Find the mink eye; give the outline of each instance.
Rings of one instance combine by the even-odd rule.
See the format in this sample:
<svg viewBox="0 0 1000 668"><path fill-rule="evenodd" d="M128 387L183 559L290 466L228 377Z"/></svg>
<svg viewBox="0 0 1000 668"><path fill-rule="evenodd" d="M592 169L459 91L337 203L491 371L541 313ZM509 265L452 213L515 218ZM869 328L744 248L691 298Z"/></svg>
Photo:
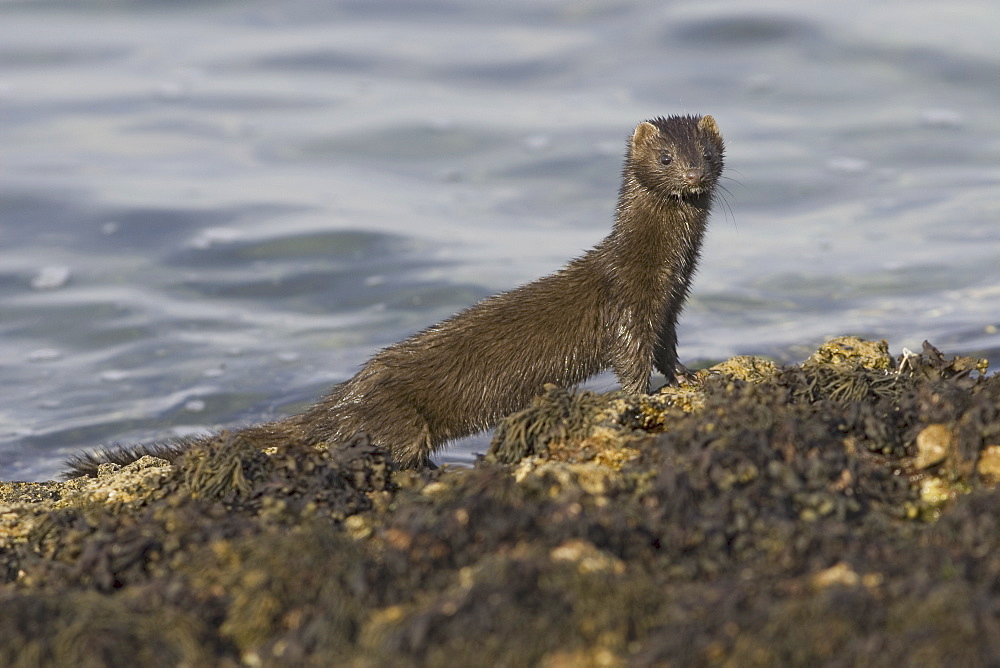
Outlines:
<svg viewBox="0 0 1000 668"><path fill-rule="evenodd" d="M714 154L712 150L710 149L705 149L703 153L703 158L707 160L710 160L714 158Z"/></svg>
<svg viewBox="0 0 1000 668"><path fill-rule="evenodd" d="M672 160L671 154L665 152L660 154L659 160L660 164L665 166L671 164Z"/></svg>

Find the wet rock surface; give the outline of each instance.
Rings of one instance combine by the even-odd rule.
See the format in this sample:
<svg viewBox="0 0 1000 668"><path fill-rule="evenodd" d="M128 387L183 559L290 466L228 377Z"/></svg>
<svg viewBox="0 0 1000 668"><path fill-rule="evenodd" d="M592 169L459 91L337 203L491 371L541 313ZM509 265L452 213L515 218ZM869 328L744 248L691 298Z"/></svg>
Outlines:
<svg viewBox="0 0 1000 668"><path fill-rule="evenodd" d="M0 665L194 665L691 665L858 664L985 665L1000 661L1000 492L994 489L1000 467L1000 375L987 375L984 361L943 355L931 346L892 361L884 343L845 338L831 341L803 365L781 368L755 358L738 358L696 374L692 383L647 396L577 394L554 388L500 426L488 454L472 468L396 472L363 437L319 450L294 443L266 452L232 432L169 462L149 457L125 467L106 466L99 477L58 483L3 483L0 489Z"/></svg>

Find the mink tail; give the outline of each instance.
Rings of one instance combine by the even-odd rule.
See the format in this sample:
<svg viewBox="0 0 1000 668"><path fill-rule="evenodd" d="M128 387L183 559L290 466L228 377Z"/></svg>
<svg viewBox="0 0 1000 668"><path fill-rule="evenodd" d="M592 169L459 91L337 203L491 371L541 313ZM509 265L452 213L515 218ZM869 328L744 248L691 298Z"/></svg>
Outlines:
<svg viewBox="0 0 1000 668"><path fill-rule="evenodd" d="M72 455L65 461L66 469L60 476L66 480L83 476L92 477L97 477L98 469L103 464L111 463L123 466L134 462L147 455L173 462L191 446L198 438L190 438L148 443L102 447L96 451Z"/></svg>

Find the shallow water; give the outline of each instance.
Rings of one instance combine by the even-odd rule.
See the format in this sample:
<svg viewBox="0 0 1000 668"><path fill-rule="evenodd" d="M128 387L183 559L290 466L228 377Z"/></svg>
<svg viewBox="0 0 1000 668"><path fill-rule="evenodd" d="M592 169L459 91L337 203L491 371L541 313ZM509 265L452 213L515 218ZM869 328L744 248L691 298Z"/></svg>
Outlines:
<svg viewBox="0 0 1000 668"><path fill-rule="evenodd" d="M554 270L601 239L610 226L625 138L638 120L673 113L712 113L728 141L727 205L716 212L679 337L684 361L715 360L737 353L763 353L794 361L827 336L850 333L888 339L895 354L928 339L946 351L1000 358L1000 59L995 43L1000 7L974 0L941 6L930 2L853 2L803 7L801 2L499 2L280 2L135 3L0 3L0 479L44 479L56 474L65 455L101 444L159 438L274 418L298 410L356 369L373 351L487 296ZM446 450L440 461L461 463L485 448L485 436Z"/></svg>

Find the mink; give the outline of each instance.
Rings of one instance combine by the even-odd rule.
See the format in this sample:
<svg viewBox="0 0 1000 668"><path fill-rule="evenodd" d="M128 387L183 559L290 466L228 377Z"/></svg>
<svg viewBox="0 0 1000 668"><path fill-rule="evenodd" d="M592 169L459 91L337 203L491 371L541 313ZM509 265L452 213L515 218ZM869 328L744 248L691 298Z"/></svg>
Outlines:
<svg viewBox="0 0 1000 668"><path fill-rule="evenodd" d="M569 388L610 367L626 393L647 393L654 366L672 383L683 368L678 361L676 328L699 258L703 237L724 165L724 142L712 116L672 116L640 122L628 141L613 229L600 243L553 274L492 297L375 354L356 375L334 387L331 392L307 411L276 422L244 428L243 433L265 447L291 439L317 444L345 442L358 433L366 433L373 444L384 448L398 467L423 467L448 441L488 429L508 414L523 408L550 383ZM133 461L148 451L175 456L185 448L166 448L161 444L78 455L69 462L71 475L93 474L100 463Z"/></svg>

